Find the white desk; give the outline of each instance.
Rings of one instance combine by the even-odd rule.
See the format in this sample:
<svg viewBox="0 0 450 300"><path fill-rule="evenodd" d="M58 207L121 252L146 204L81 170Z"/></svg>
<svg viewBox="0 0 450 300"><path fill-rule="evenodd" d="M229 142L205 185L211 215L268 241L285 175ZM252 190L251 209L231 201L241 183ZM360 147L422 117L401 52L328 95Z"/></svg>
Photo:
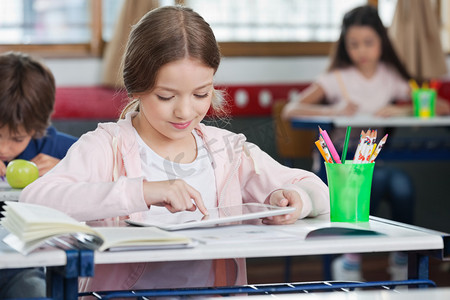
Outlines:
<svg viewBox="0 0 450 300"><path fill-rule="evenodd" d="M7 182L0 180L0 202L9 201L18 201L20 195L21 189L13 189Z"/></svg>
<svg viewBox="0 0 450 300"><path fill-rule="evenodd" d="M233 300L264 300L273 299L287 300L302 299L309 300L307 299L322 300L400 300L434 300L450 299L450 288L433 288L431 289L422 289L408 290L397 292L383 290L375 291L356 291L349 293L344 292L328 293L300 294L267 295L249 296L240 296L232 297ZM218 298L210 298L210 300L215 300Z"/></svg>
<svg viewBox="0 0 450 300"><path fill-rule="evenodd" d="M49 247L44 250L34 252L27 256L24 256L18 252L10 248L9 246L2 242L2 240L8 233L4 228L0 226L0 269L15 268L21 268L34 267L47 266L51 267L56 266L66 266L66 253L62 250Z"/></svg>
<svg viewBox="0 0 450 300"><path fill-rule="evenodd" d="M275 226L275 229L293 234L296 238L275 241L277 243L268 243L264 241L246 241L246 243L222 243L200 244L196 247L189 249L157 250L147 251L109 252L95 252L95 264L134 262L146 262L192 260L231 258L243 258L297 256L331 254L405 251L414 251L429 250L439 252L444 250L444 239L450 238L446 234L374 217L367 223L362 223L364 227L385 234L376 236L357 236L304 239L309 231L323 227L330 227L329 215L323 215L316 218L311 218L297 221L294 225ZM339 222L332 224L339 226Z"/></svg>
<svg viewBox="0 0 450 300"><path fill-rule="evenodd" d="M450 117L444 117L420 118L411 116L409 117L395 117L383 118L371 116L359 116L351 117L345 116L336 117L314 116L309 117L297 117L291 119L291 125L295 128L316 128L320 126L324 129L328 130L331 126L339 128L344 128L348 126L357 127L372 127L370 128L379 127L450 127Z"/></svg>
<svg viewBox="0 0 450 300"><path fill-rule="evenodd" d="M352 253L359 252L363 253L376 252L406 251L410 253L410 257L416 272L410 272L411 278L416 279L428 279L428 260L416 260L415 257L427 257L431 255L441 259L449 259L450 238L448 234L420 228L373 217L368 223L363 223L359 226L381 233L381 235L325 237L305 239L306 235L312 230L333 225L347 225L343 223L330 223L328 214L315 218L300 220L295 225L275 226L269 226L261 225L261 229L267 228L291 234L293 238L276 240L271 242L246 240L246 243L240 243L235 240L227 242L226 240L219 243L200 243L195 248L183 249L148 250L113 252L95 252L93 257L88 255L85 260L76 264L78 268L84 270L83 276L92 276L93 264L170 261L212 259L246 257L276 257ZM13 268L35 266L63 266L65 262L64 250L48 249L35 252L25 257L8 249L4 243L0 249L0 268ZM71 280L71 288L65 287L67 291L72 291L72 295L66 295L64 299L76 299L76 281ZM83 257L84 250L80 252L79 258ZM425 251L426 255L415 253ZM426 272L420 273L420 269ZM198 229L203 231L209 229Z"/></svg>

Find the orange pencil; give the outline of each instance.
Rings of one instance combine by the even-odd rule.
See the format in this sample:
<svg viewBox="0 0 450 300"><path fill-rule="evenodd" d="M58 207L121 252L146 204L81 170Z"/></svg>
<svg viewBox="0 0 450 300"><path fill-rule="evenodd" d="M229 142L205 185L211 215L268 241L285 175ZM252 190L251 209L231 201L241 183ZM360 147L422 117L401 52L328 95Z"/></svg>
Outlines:
<svg viewBox="0 0 450 300"><path fill-rule="evenodd" d="M319 140L322 148L323 149L325 154L327 158L326 161L331 162L329 163L333 163L335 162L332 157L330 152L322 136L319 136Z"/></svg>
<svg viewBox="0 0 450 300"><path fill-rule="evenodd" d="M319 151L326 162L332 163L331 157L327 158L327 156L325 152L324 151L324 150L321 145L320 140L317 140L315 143Z"/></svg>

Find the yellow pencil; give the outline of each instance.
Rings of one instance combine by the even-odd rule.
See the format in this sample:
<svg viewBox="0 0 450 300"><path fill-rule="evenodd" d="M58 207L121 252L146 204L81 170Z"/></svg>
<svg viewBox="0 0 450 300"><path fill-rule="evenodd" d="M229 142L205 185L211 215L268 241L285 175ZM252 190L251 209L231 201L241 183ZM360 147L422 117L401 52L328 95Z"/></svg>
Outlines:
<svg viewBox="0 0 450 300"><path fill-rule="evenodd" d="M419 87L417 83L414 79L410 79L409 82L409 84L412 90L419 89Z"/></svg>
<svg viewBox="0 0 450 300"><path fill-rule="evenodd" d="M388 137L388 134L386 134L380 141L375 151L371 157L370 161L371 163L375 161L376 157L378 156Z"/></svg>
<svg viewBox="0 0 450 300"><path fill-rule="evenodd" d="M326 162L332 163L331 157L330 159L327 159L327 155L325 154L324 150L321 145L320 140L317 140L315 143L319 151Z"/></svg>
<svg viewBox="0 0 450 300"><path fill-rule="evenodd" d="M367 161L369 162L371 161L371 157L372 157L376 149L377 145L377 143L374 143L373 147L369 155L368 154L368 158Z"/></svg>

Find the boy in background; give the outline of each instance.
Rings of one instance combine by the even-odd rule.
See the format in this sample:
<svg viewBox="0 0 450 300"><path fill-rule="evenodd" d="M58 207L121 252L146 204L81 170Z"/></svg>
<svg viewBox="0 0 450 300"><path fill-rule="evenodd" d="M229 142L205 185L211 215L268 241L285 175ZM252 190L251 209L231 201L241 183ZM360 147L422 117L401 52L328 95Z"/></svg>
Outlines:
<svg viewBox="0 0 450 300"><path fill-rule="evenodd" d="M36 60L25 54L16 52L0 53L0 176L5 176L7 163L15 159L23 159L33 161L37 166L41 177L58 163L66 154L71 145L76 141L75 137L59 132L50 125L50 118L53 111L55 100L55 83L54 76L48 68ZM0 298L45 297L46 293L44 268L29 268L27 269L6 269L0 270Z"/></svg>

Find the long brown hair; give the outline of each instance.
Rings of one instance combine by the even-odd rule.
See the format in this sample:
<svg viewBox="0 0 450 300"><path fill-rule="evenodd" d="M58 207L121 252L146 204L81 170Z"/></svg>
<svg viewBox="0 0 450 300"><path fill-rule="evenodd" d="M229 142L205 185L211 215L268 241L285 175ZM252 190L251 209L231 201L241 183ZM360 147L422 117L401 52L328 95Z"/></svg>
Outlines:
<svg viewBox="0 0 450 300"><path fill-rule="evenodd" d="M17 133L22 126L28 134L34 133L33 137L37 138L42 137L45 133L47 128L50 124L50 118L53 111L55 99L55 83L54 76L48 68L37 60L23 53L17 52L8 52L0 55L0 127L7 126L11 132Z"/></svg>
<svg viewBox="0 0 450 300"><path fill-rule="evenodd" d="M382 22L375 7L369 5L365 5L353 9L345 14L342 23L341 34L332 51L331 58L331 63L328 69L330 71L337 69L344 68L353 65L345 45L345 38L348 31L351 26L366 26L370 27L380 36L382 46L380 61L384 62L389 65L395 68L403 78L407 80L411 78L406 69L398 57L388 36L387 31Z"/></svg>
<svg viewBox="0 0 450 300"><path fill-rule="evenodd" d="M155 84L159 69L166 64L186 57L190 57L198 60L207 66L213 68L215 73L219 66L221 57L218 45L212 30L207 22L198 14L189 8L181 6L163 6L148 12L131 30L123 60L123 76L125 88L131 101L122 112L120 118L124 118L127 112L139 110L139 100L134 96L152 90ZM220 91L213 90L212 108L218 112L222 111L224 104L224 100Z"/></svg>

